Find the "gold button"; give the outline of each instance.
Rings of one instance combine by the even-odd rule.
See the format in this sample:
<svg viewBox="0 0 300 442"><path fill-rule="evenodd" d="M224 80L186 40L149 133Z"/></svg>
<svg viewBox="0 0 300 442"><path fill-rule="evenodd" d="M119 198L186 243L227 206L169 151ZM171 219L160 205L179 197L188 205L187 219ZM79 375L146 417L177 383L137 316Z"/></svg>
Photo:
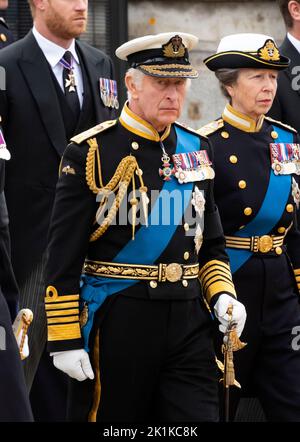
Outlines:
<svg viewBox="0 0 300 442"><path fill-rule="evenodd" d="M250 216L252 213L252 209L250 207L246 207L244 210L244 214L247 216Z"/></svg>
<svg viewBox="0 0 300 442"><path fill-rule="evenodd" d="M229 159L231 163L236 164L238 161L237 157L235 155L231 155Z"/></svg>
<svg viewBox="0 0 300 442"><path fill-rule="evenodd" d="M275 248L275 252L277 255L281 255L282 253L282 248L281 247L277 247Z"/></svg>
<svg viewBox="0 0 300 442"><path fill-rule="evenodd" d="M229 137L229 133L227 131L223 131L222 130L221 135L224 139L228 139Z"/></svg>
<svg viewBox="0 0 300 442"><path fill-rule="evenodd" d="M188 286L188 281L187 280L183 280L182 283L183 286L186 287Z"/></svg>
<svg viewBox="0 0 300 442"><path fill-rule="evenodd" d="M133 142L132 141L131 146L134 150L138 150L139 148L139 144L137 142Z"/></svg>
<svg viewBox="0 0 300 442"><path fill-rule="evenodd" d="M1 41L6 42L7 40L7 38L5 34L1 33L0 36Z"/></svg>
<svg viewBox="0 0 300 442"><path fill-rule="evenodd" d="M185 223L183 227L184 227L184 229L186 232L189 231L189 224L187 223Z"/></svg>
<svg viewBox="0 0 300 442"><path fill-rule="evenodd" d="M239 186L239 188L244 189L245 189L247 185L246 182L247 181L241 180L240 180L238 184Z"/></svg>
<svg viewBox="0 0 300 442"><path fill-rule="evenodd" d="M274 139L277 139L278 137L278 133L276 131L272 131L271 133L271 137Z"/></svg>
<svg viewBox="0 0 300 442"><path fill-rule="evenodd" d="M189 252L186 251L184 254L184 259L187 260L188 260L190 255Z"/></svg>
<svg viewBox="0 0 300 442"><path fill-rule="evenodd" d="M157 282L152 280L151 282L150 280L150 287L154 289L156 288L158 284L157 283Z"/></svg>
<svg viewBox="0 0 300 442"><path fill-rule="evenodd" d="M246 226L244 225L243 225L239 227L239 230L241 230Z"/></svg>
<svg viewBox="0 0 300 442"><path fill-rule="evenodd" d="M280 227L277 229L278 233L283 233L281 234L285 233L285 229L286 231L285 227Z"/></svg>
<svg viewBox="0 0 300 442"><path fill-rule="evenodd" d="M294 211L294 208L292 204L287 204L286 209L286 211L290 213Z"/></svg>
<svg viewBox="0 0 300 442"><path fill-rule="evenodd" d="M137 169L135 172L138 176L142 176L143 174L143 170L142 169Z"/></svg>

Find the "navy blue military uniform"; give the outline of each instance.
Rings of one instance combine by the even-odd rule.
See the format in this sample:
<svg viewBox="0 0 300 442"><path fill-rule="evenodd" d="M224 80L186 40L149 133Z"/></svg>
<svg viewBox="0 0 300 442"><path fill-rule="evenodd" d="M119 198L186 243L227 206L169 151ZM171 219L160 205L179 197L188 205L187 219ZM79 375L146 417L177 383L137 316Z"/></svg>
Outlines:
<svg viewBox="0 0 300 442"><path fill-rule="evenodd" d="M257 127L253 120L249 129L249 119L227 105L222 118L203 127L199 132L208 136L213 145L214 151L216 176L215 181L215 197L220 213L235 286L239 299L246 307L248 318L242 336L244 341L248 343L247 347L234 354L236 377L243 387L241 391L244 396L257 395L261 402L267 419L272 421L300 421L300 353L295 340L296 327L300 324L299 290L300 260L300 234L297 221L299 201L299 171L296 166L290 173L281 176L279 167L277 176L273 173L270 149L272 143L286 142L291 143L299 143L299 137L294 129L281 123L266 117L260 119ZM231 389L232 418L240 393L237 389Z"/></svg>
<svg viewBox="0 0 300 442"><path fill-rule="evenodd" d="M1 16L0 19L0 49L4 48L5 47L14 42L14 37L12 32L5 21Z"/></svg>
<svg viewBox="0 0 300 442"><path fill-rule="evenodd" d="M131 223L116 219L100 237L97 233L100 225L94 220L101 198L96 202L98 191L112 182L118 192L116 172L126 181L126 168L121 170L122 161L137 161L138 166L131 176L129 190L133 191L132 182L141 173L149 198L152 191L157 191L161 198L165 184L181 187L174 175L167 184L159 173L162 155L159 141L161 136L168 155L173 155L181 137L189 137L183 148L196 141L211 159L211 149L206 139L177 124L170 125L163 135L145 125L125 106L119 120L104 123L72 139L63 157L50 230L49 256L46 268L47 295L45 299L48 324L48 350L55 351L82 348L88 322L85 317L86 309L89 317L95 312L89 340L85 340L85 348L92 350L95 381L76 382L72 380L70 420L143 421L154 419L181 421L213 421L218 420L217 376L212 339L212 320L202 297L198 274L202 283L204 295L208 302L222 292L235 296L228 264L228 258L224 251L224 239L212 191L212 179L204 178L182 185L182 190L190 191L186 207L176 222L169 238L165 242L166 231L162 225L137 225L133 241ZM183 216L190 208L195 214L196 206L204 215L203 238L191 231L196 226L185 221ZM205 199L205 210L194 202L198 191ZM83 327L80 332L78 314L79 292L83 309L80 316ZM195 239L203 242L199 253L195 252ZM162 214L169 215L171 208L163 203ZM80 291L79 280L84 267L83 286ZM154 229L154 236L147 235L147 229ZM118 211L127 214L127 205ZM95 310L95 302L99 303L100 308Z"/></svg>
<svg viewBox="0 0 300 442"><path fill-rule="evenodd" d="M19 352L16 340L12 328L12 320L15 316L18 302L18 289L10 261L10 242L8 228L8 217L4 193L4 160L0 158L0 259L1 261L0 270L0 369L1 382L0 383L0 422L25 422L33 420ZM1 151L4 151L2 146Z"/></svg>

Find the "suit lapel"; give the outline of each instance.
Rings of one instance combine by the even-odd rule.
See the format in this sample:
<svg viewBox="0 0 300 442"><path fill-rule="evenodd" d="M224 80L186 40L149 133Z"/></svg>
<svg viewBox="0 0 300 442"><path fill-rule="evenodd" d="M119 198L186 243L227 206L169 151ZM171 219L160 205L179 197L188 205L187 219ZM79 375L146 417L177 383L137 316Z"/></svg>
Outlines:
<svg viewBox="0 0 300 442"><path fill-rule="evenodd" d="M299 68L296 72L292 73L293 70L295 66L296 67L300 66L300 54L287 37L286 37L283 43L280 48L281 52L285 55L290 58L291 62L289 68L283 71L283 74L286 75L291 83L294 81L296 76L299 77L299 72L300 74ZM300 95L300 89L298 88L294 91Z"/></svg>
<svg viewBox="0 0 300 442"><path fill-rule="evenodd" d="M24 39L24 47L22 56L19 61L20 68L31 91L37 106L46 131L47 132L53 146L56 150L59 156L61 157L66 147L67 143L63 121L55 87L49 71L50 67L43 53L39 47L31 31Z"/></svg>

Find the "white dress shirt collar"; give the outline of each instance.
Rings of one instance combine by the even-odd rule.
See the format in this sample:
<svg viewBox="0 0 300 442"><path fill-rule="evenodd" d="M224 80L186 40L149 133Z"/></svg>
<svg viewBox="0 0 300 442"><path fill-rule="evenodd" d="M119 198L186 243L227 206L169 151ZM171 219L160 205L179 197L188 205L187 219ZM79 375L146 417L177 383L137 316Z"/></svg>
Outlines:
<svg viewBox="0 0 300 442"><path fill-rule="evenodd" d="M57 65L67 50L71 52L74 59L79 65L79 59L75 49L75 40L74 38L69 48L67 49L64 48L47 39L38 32L34 25L32 31L34 36L38 44L45 56L52 69Z"/></svg>
<svg viewBox="0 0 300 442"><path fill-rule="evenodd" d="M300 40L297 39L289 33L287 33L287 37L289 40L299 53L300 53Z"/></svg>

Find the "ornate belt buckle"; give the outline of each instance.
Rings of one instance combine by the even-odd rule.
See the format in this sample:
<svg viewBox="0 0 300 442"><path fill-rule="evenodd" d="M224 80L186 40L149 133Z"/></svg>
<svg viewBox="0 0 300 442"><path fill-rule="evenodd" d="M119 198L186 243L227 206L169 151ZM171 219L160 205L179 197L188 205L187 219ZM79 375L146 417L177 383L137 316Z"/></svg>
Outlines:
<svg viewBox="0 0 300 442"><path fill-rule="evenodd" d="M183 273L183 270L181 265L177 263L171 263L166 266L165 273L167 281L171 282L175 282L179 281L182 277Z"/></svg>
<svg viewBox="0 0 300 442"><path fill-rule="evenodd" d="M270 236L268 235L264 235L258 238L258 250L262 253L266 253L270 251L272 249L273 245L273 238Z"/></svg>

